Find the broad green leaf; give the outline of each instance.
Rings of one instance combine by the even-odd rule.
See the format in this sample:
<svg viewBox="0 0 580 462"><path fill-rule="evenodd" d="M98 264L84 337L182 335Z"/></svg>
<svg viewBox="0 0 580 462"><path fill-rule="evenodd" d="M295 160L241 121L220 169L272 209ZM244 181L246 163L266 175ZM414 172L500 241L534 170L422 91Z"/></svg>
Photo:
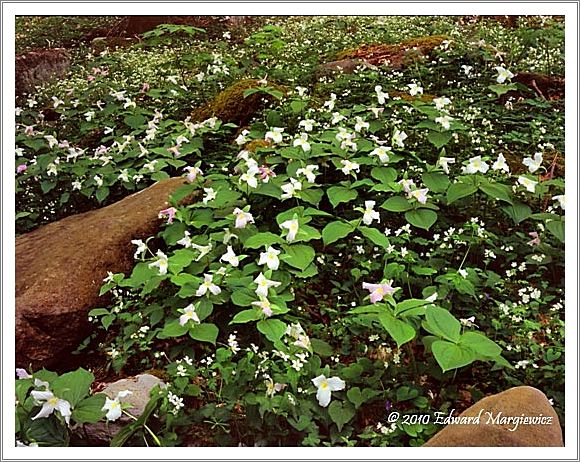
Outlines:
<svg viewBox="0 0 580 462"><path fill-rule="evenodd" d="M438 149L439 149L446 145L452 138L452 133L448 131L446 132L429 131L427 137L428 141L434 145Z"/></svg>
<svg viewBox="0 0 580 462"><path fill-rule="evenodd" d="M441 368L443 372L462 367L471 363L477 359L472 349L464 345L452 343L444 340L438 340L432 343L431 348L434 356Z"/></svg>
<svg viewBox="0 0 580 462"><path fill-rule="evenodd" d="M355 190L340 186L331 186L326 192L329 199L333 207L337 207L337 205L343 202L346 203L357 198L359 193Z"/></svg>
<svg viewBox="0 0 580 462"><path fill-rule="evenodd" d="M394 312L395 316L402 314L404 315L407 311L411 310L418 307L422 307L433 303L423 299L409 299L398 303L397 304Z"/></svg>
<svg viewBox="0 0 580 462"><path fill-rule="evenodd" d="M73 408L89 393L91 385L94 380L94 375L90 372L82 368L80 368L75 371L66 373L60 376L50 384L50 389L56 396L69 402Z"/></svg>
<svg viewBox="0 0 580 462"><path fill-rule="evenodd" d="M235 315L230 324L241 324L253 321L259 320L262 316L258 309L249 309L240 312Z"/></svg>
<svg viewBox="0 0 580 462"><path fill-rule="evenodd" d="M479 357L494 358L500 355L502 350L499 345L479 332L468 331L463 334L460 339L459 344L464 345L472 349Z"/></svg>
<svg viewBox="0 0 580 462"><path fill-rule="evenodd" d="M440 173L424 173L422 176L423 183L431 192L436 193L444 193L447 189L450 183L449 177L447 175Z"/></svg>
<svg viewBox="0 0 580 462"><path fill-rule="evenodd" d="M389 211L396 212L402 212L410 210L412 206L407 199L401 196L393 196L386 200L380 207Z"/></svg>
<svg viewBox="0 0 580 462"><path fill-rule="evenodd" d="M251 306L251 303L257 300L257 296L256 296L254 291L250 289L246 288L241 288L243 289L238 289L233 291L231 295L231 300L235 305L244 307L247 306Z"/></svg>
<svg viewBox="0 0 580 462"><path fill-rule="evenodd" d="M270 246L274 244L280 244L286 242L281 237L270 232L262 232L254 235L248 238L244 243L244 248L256 249L262 247L266 247Z"/></svg>
<svg viewBox="0 0 580 462"><path fill-rule="evenodd" d="M339 401L335 400L330 403L328 411L331 418L333 422L337 425L339 432L342 431L343 426L351 420L356 414L354 406L349 403L343 403Z"/></svg>
<svg viewBox="0 0 580 462"><path fill-rule="evenodd" d="M129 115L124 118L124 120L125 124L134 129L143 128L145 128L147 122L144 116L140 115L141 114L138 114L134 115Z"/></svg>
<svg viewBox="0 0 580 462"><path fill-rule="evenodd" d="M315 252L313 248L309 246L300 244L296 244L292 245L282 245L285 253L283 261L288 264L303 271L311 264L315 256Z"/></svg>
<svg viewBox="0 0 580 462"><path fill-rule="evenodd" d="M257 322L257 328L261 333L265 335L267 339L274 343L278 342L282 337L287 329L287 325L283 322L277 319L268 319Z"/></svg>
<svg viewBox="0 0 580 462"><path fill-rule="evenodd" d="M380 182L386 184L395 181L397 177L397 173L395 169L391 167L374 167L371 171L371 176Z"/></svg>
<svg viewBox="0 0 580 462"><path fill-rule="evenodd" d="M479 189L486 194L494 199L501 200L510 204L513 204L511 190L509 186L499 183L495 182L493 183L487 180L485 180L480 184Z"/></svg>
<svg viewBox="0 0 580 462"><path fill-rule="evenodd" d="M214 324L210 323L203 323L201 324L196 324L189 328L189 334L192 339L200 341L205 342L211 343L215 345L219 331L218 327Z"/></svg>
<svg viewBox="0 0 580 462"><path fill-rule="evenodd" d="M361 232L361 234L375 244L385 249L391 244L385 234L377 229L362 226L357 229Z"/></svg>
<svg viewBox="0 0 580 462"><path fill-rule="evenodd" d="M490 85L486 88L488 88L494 92L495 92L498 97L512 90L516 90L517 88L516 84L492 84L494 85Z"/></svg>
<svg viewBox="0 0 580 462"><path fill-rule="evenodd" d="M322 340L314 338L310 339L313 351L315 353L322 357L326 357L330 356L335 352L332 346L326 342Z"/></svg>
<svg viewBox="0 0 580 462"><path fill-rule="evenodd" d="M72 419L78 423L96 423L104 417L106 412L102 410L105 403L106 395L99 393L81 400L73 410L72 413Z"/></svg>
<svg viewBox="0 0 580 462"><path fill-rule="evenodd" d="M447 192L447 203L450 204L454 202L459 199L469 196L473 194L477 191L477 187L472 184L467 184L460 182L449 185Z"/></svg>
<svg viewBox="0 0 580 462"><path fill-rule="evenodd" d="M389 334L396 342L399 348L404 344L408 342L414 338L416 333L414 328L406 322L400 319L395 318L389 311L384 311L378 315L378 319Z"/></svg>
<svg viewBox="0 0 580 462"><path fill-rule="evenodd" d="M437 218L437 213L431 210L423 208L419 208L419 209L407 211L405 215L406 220L412 225L419 228L427 230L436 222Z"/></svg>
<svg viewBox="0 0 580 462"><path fill-rule="evenodd" d="M322 232L322 238L325 246L345 237L354 231L355 229L352 225L346 222L334 221L326 225Z"/></svg>
<svg viewBox="0 0 580 462"><path fill-rule="evenodd" d="M440 337L442 337L456 343L459 341L460 337L461 324L448 310L438 307L432 306L427 308L426 313L426 318L422 326L429 332Z"/></svg>
<svg viewBox="0 0 580 462"><path fill-rule="evenodd" d="M527 205L520 202L516 201L511 205L509 205L502 207L502 210L513 220L515 224L518 224L531 216L532 212L531 208Z"/></svg>
<svg viewBox="0 0 580 462"><path fill-rule="evenodd" d="M546 222L546 227L550 233L554 235L560 242L565 243L565 225L563 220L552 220Z"/></svg>
<svg viewBox="0 0 580 462"><path fill-rule="evenodd" d="M186 334L189 328L187 323L182 327L179 322L179 318L166 323L163 329L157 335L158 338L163 339L182 336Z"/></svg>

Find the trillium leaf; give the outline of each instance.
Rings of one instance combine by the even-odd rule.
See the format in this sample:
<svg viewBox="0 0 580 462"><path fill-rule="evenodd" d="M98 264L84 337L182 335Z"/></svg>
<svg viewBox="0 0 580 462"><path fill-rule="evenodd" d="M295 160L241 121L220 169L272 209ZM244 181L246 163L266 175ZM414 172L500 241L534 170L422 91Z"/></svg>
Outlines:
<svg viewBox="0 0 580 462"><path fill-rule="evenodd" d="M436 193L444 193L447 189L449 187L450 181L448 176L444 174L440 173L424 173L422 176L423 183L431 192Z"/></svg>
<svg viewBox="0 0 580 462"><path fill-rule="evenodd" d="M440 337L450 340L452 342L457 343L460 338L461 324L448 310L438 307L432 306L427 308L426 313L426 318L422 326L429 332Z"/></svg>
<svg viewBox="0 0 580 462"><path fill-rule="evenodd" d="M444 146L449 143L452 138L451 132L447 132L429 131L427 137L428 141L432 144L438 149L442 148Z"/></svg>
<svg viewBox="0 0 580 462"><path fill-rule="evenodd" d="M502 207L502 210L513 220L516 225L528 218L532 216L532 212L531 208L527 205L521 202L515 201L510 205Z"/></svg>
<svg viewBox="0 0 580 462"><path fill-rule="evenodd" d="M102 410L105 403L106 395L100 393L86 398L79 402L72 412L72 419L78 423L95 423L102 419L107 412Z"/></svg>
<svg viewBox="0 0 580 462"><path fill-rule="evenodd" d="M509 186L499 183L495 182L493 183L487 180L485 180L480 184L479 189L483 192L489 196L494 199L501 200L510 204L513 203L511 190Z"/></svg>
<svg viewBox="0 0 580 462"><path fill-rule="evenodd" d="M262 232L254 235L248 238L244 243L244 248L257 249L263 247L267 247L276 244L280 244L286 242L281 237L270 232Z"/></svg>
<svg viewBox="0 0 580 462"><path fill-rule="evenodd" d="M358 192L355 190L340 186L331 186L326 192L329 199L333 207L337 207L337 205L343 202L346 203L352 201L358 197Z"/></svg>
<svg viewBox="0 0 580 462"><path fill-rule="evenodd" d="M268 319L257 322L257 328L261 333L265 335L267 339L274 343L278 342L282 337L287 329L287 325L283 322L277 319Z"/></svg>
<svg viewBox="0 0 580 462"><path fill-rule="evenodd" d="M437 213L431 210L423 208L419 208L421 209L411 210L406 212L405 215L406 220L412 225L419 228L427 230L437 221Z"/></svg>
<svg viewBox="0 0 580 462"><path fill-rule="evenodd" d="M244 307L247 306L251 306L252 302L256 301L257 297L253 290L246 288L235 290L234 291L231 296L231 300L235 305Z"/></svg>
<svg viewBox="0 0 580 462"><path fill-rule="evenodd" d="M50 388L54 395L69 402L73 408L86 396L89 394L91 384L94 380L94 375L90 372L82 368L80 368L75 371L66 373L58 377L50 384Z"/></svg>
<svg viewBox="0 0 580 462"><path fill-rule="evenodd" d="M283 245L282 247L285 253L284 262L293 267L300 269L301 271L305 271L307 267L311 264L315 256L315 252L313 248L309 246L300 244L296 244L292 245Z"/></svg>
<svg viewBox="0 0 580 462"><path fill-rule="evenodd" d="M339 401L331 401L328 411L331 418L333 422L337 425L339 432L342 431L343 426L351 420L356 414L354 406L349 403L343 403Z"/></svg>
<svg viewBox="0 0 580 462"><path fill-rule="evenodd" d="M395 310L395 317L401 314L403 315L410 310L420 307L423 307L433 303L423 299L409 299L401 302L397 303Z"/></svg>
<svg viewBox="0 0 580 462"><path fill-rule="evenodd" d="M472 184L467 184L460 182L449 185L447 192L447 203L450 204L462 198L469 196L473 194L477 191L477 187Z"/></svg>
<svg viewBox="0 0 580 462"><path fill-rule="evenodd" d="M554 235L560 242L565 243L565 225L563 220L551 220L546 223L546 227L550 233Z"/></svg>
<svg viewBox="0 0 580 462"><path fill-rule="evenodd" d="M380 182L380 183L387 184L395 181L397 177L397 173L395 169L391 167L374 167L371 171L371 176Z"/></svg>
<svg viewBox="0 0 580 462"><path fill-rule="evenodd" d="M338 221L334 221L326 225L322 232L322 237L324 245L328 245L341 239L352 233L355 229L352 225L346 222Z"/></svg>
<svg viewBox="0 0 580 462"><path fill-rule="evenodd" d="M332 346L326 342L322 340L314 338L310 338L313 352L323 357L327 357L331 356L334 352L334 350Z"/></svg>
<svg viewBox="0 0 580 462"><path fill-rule="evenodd" d="M218 327L214 324L210 323L204 323L200 324L196 324L189 328L189 334L192 339L204 342L207 342L215 345L219 331Z"/></svg>
<svg viewBox="0 0 580 462"><path fill-rule="evenodd" d="M412 206L409 201L405 198L401 196L395 196L386 200L380 207L389 211L396 212L402 212L410 210Z"/></svg>
<svg viewBox="0 0 580 462"><path fill-rule="evenodd" d="M230 323L231 324L241 324L259 320L262 316L259 310L254 308L255 309L250 309L242 311L236 314Z"/></svg>
<svg viewBox="0 0 580 462"><path fill-rule="evenodd" d="M163 339L182 336L186 334L188 330L188 324L181 326L178 319L176 319L166 323L164 327L161 331L157 336L158 338Z"/></svg>
<svg viewBox="0 0 580 462"><path fill-rule="evenodd" d="M431 348L434 356L441 368L443 372L462 367L471 363L476 360L476 356L474 352L471 348L464 345L452 343L444 340L438 340L432 343Z"/></svg>
<svg viewBox="0 0 580 462"><path fill-rule="evenodd" d="M393 316L390 311L386 311L379 314L378 318L380 322L397 344L399 348L404 344L408 342L414 338L416 334L415 330L411 325L404 321Z"/></svg>
<svg viewBox="0 0 580 462"><path fill-rule="evenodd" d="M389 239L381 232L375 228L365 227L363 226L358 228L361 233L365 237L376 245L385 249L390 245Z"/></svg>
<svg viewBox="0 0 580 462"><path fill-rule="evenodd" d="M502 350L499 345L479 332L470 331L463 334L460 339L459 344L471 348L480 358L494 358L500 355Z"/></svg>

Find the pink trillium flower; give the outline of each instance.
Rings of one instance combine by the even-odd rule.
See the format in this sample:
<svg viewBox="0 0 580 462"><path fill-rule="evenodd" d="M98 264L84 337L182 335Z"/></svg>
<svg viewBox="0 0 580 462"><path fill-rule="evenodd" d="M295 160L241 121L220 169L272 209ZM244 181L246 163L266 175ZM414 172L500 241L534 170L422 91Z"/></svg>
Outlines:
<svg viewBox="0 0 580 462"><path fill-rule="evenodd" d="M27 166L26 164L22 164L17 166L17 173L22 173L26 171L27 170Z"/></svg>
<svg viewBox="0 0 580 462"><path fill-rule="evenodd" d="M362 287L370 292L370 300L373 304L378 302L382 300L385 295L391 295L395 292L395 288L392 287L392 279L386 283L378 284L372 284L363 282Z"/></svg>
<svg viewBox="0 0 580 462"><path fill-rule="evenodd" d="M260 175L261 180L266 183L268 182L270 177L275 177L276 175L274 171L268 167L267 166L263 166L258 168L258 171Z"/></svg>
<svg viewBox="0 0 580 462"><path fill-rule="evenodd" d="M150 85L148 83L144 83L142 87L141 92L144 93L148 92L150 89Z"/></svg>
<svg viewBox="0 0 580 462"><path fill-rule="evenodd" d="M528 232L529 236L533 238L532 240L527 243L528 245L532 246L536 246L541 244L541 241L537 232Z"/></svg>
<svg viewBox="0 0 580 462"><path fill-rule="evenodd" d="M169 217L167 221L170 225L173 221L177 210L173 207L171 207L160 211L158 217L160 218L164 218L162 217L166 216Z"/></svg>

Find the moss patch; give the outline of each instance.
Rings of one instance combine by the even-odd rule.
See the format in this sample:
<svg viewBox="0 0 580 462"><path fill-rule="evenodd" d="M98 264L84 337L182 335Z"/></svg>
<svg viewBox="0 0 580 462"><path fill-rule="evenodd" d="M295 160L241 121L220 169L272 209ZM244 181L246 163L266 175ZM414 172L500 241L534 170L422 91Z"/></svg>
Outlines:
<svg viewBox="0 0 580 462"><path fill-rule="evenodd" d="M216 117L227 123L232 122L240 126L246 125L255 114L264 107L266 102L271 101L273 97L263 92L254 93L244 98L244 91L251 89L261 87L260 81L255 79L244 79L235 83L218 94L210 101L192 112L191 116L194 121L202 121L212 117ZM285 93L286 89L275 84L269 83L269 87Z"/></svg>
<svg viewBox="0 0 580 462"><path fill-rule="evenodd" d="M378 65L387 63L394 68L401 68L428 54L437 47L444 41L450 38L441 34L435 36L431 36L415 38L404 41L397 44L378 44L364 45L356 49L349 49L338 53L337 59L362 59L374 65Z"/></svg>

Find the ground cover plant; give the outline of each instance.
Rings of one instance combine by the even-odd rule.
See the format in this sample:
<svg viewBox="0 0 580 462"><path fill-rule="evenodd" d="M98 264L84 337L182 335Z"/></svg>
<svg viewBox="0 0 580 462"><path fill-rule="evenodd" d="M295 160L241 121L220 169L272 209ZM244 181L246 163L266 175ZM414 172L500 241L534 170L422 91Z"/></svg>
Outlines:
<svg viewBox="0 0 580 462"><path fill-rule="evenodd" d="M112 295L110 306L96 306L89 314L95 330L78 351L99 353L100 362L74 371L20 371L17 383L17 439L21 445L77 445L79 425L120 417L124 395L113 400L90 390L96 374L114 378L153 370L168 386L155 391L143 415L118 433L111 445L420 446L440 428L431 422L388 422L388 413L421 414L464 409L484 396L524 383L546 392L561 418L564 411L564 101L517 82L517 73L532 72L555 77L563 74L563 21L555 17L520 17L513 28L491 19L450 17L352 17L274 17L239 36L208 37L203 29L185 25L161 25L130 47L83 55L66 79L40 87L16 101L16 228L20 234L72 214L104 206L160 180L181 175L188 180L159 215L166 222L158 235L135 242L135 268L128 274L109 274L100 292ZM403 66L361 65L352 73L320 73L319 64L355 55L364 43L396 46L405 41L413 42ZM435 36L438 43L423 54L420 44ZM178 207L179 200L192 193L198 200Z"/></svg>

